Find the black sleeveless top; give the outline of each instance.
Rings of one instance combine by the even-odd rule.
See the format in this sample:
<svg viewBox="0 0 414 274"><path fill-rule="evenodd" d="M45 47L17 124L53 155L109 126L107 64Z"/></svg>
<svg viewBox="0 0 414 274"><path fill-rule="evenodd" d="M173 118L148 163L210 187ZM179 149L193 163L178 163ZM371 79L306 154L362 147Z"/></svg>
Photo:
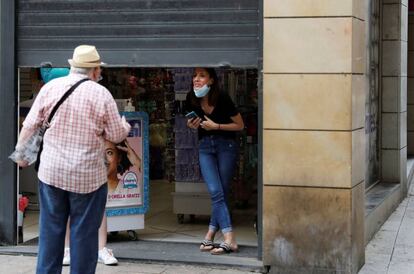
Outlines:
<svg viewBox="0 0 414 274"><path fill-rule="evenodd" d="M213 110L211 114L207 114L202 110L201 106L195 106L191 103L191 99L188 92L187 94L185 108L187 112L195 111L199 117L205 120L205 115L214 122L220 124L228 124L233 122L231 118L232 117L236 116L239 112L228 94L220 91L218 98L217 103ZM236 131L212 130L208 131L199 127L198 130L198 136L200 140L205 136L210 136L212 135L227 138L235 139L236 135Z"/></svg>

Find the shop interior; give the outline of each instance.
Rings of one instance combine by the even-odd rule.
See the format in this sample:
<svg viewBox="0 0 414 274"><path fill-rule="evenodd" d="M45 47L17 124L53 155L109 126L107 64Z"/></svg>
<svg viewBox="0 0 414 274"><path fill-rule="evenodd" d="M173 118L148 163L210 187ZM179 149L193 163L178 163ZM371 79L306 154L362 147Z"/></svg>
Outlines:
<svg viewBox="0 0 414 274"><path fill-rule="evenodd" d="M133 240L199 243L203 239L207 229L210 211L210 199L199 170L197 146L197 134L186 127L184 104L186 93L190 90L193 68L105 68L102 73L103 78L100 83L107 87L122 108L126 99L131 99L136 111L146 112L149 117L149 159L150 196L149 210L145 217L145 228L136 231L133 236L127 231L109 233L108 242L117 241L121 236ZM229 201L234 228L239 245L258 247L258 239L256 226L258 197L258 91L257 87L258 75L257 69L219 68L217 72L221 90L228 92L242 115L245 125L245 130L237 134L240 144L238 164L233 179ZM19 235L19 243L28 243L38 238L38 219L37 176L32 166L18 171L19 195L29 198ZM37 68L19 68L19 108L20 126L34 99L43 84ZM222 236L216 235L216 241L220 242Z"/></svg>

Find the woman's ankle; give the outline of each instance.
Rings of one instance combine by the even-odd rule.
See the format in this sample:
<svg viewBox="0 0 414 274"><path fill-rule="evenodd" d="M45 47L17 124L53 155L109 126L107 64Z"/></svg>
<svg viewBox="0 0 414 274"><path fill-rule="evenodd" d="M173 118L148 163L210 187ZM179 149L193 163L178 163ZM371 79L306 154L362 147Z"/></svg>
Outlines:
<svg viewBox="0 0 414 274"><path fill-rule="evenodd" d="M235 236L233 232L228 232L223 234L224 242L225 242L231 245L236 245L237 247L237 244Z"/></svg>
<svg viewBox="0 0 414 274"><path fill-rule="evenodd" d="M206 240L214 240L216 232L214 231L209 230L206 234L205 237Z"/></svg>

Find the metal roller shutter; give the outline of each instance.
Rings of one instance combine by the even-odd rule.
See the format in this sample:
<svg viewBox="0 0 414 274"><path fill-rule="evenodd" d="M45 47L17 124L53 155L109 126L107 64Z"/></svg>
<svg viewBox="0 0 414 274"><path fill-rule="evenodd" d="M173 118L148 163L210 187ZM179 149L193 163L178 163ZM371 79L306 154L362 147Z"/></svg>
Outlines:
<svg viewBox="0 0 414 274"><path fill-rule="evenodd" d="M103 60L112 66L138 66L143 67L166 66L212 66L229 65L237 67L257 67L259 52L259 0L116 0L17 0L17 53L19 66L37 66L43 61L52 61L55 66L68 66L67 61L78 44L91 44L96 45L101 54Z"/></svg>

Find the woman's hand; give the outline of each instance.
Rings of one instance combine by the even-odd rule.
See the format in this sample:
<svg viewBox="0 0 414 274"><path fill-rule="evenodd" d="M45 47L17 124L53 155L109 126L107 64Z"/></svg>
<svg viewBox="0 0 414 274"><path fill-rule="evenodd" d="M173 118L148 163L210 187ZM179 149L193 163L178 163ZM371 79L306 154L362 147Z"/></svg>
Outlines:
<svg viewBox="0 0 414 274"><path fill-rule="evenodd" d="M198 126L199 128L201 121L202 123L202 119L198 117L194 118L192 118L187 120L187 127L188 127L192 129L198 129Z"/></svg>
<svg viewBox="0 0 414 274"><path fill-rule="evenodd" d="M129 160L132 164L134 166L138 169L139 172L141 172L142 168L141 169L142 162L140 158L132 148L127 141L126 139L124 142L125 143L127 147L120 146L118 145L117 147L118 149L126 152Z"/></svg>
<svg viewBox="0 0 414 274"><path fill-rule="evenodd" d="M204 117L206 120L201 122L200 125L202 128L208 131L211 130L218 130L219 128L219 124L218 124L214 122L205 115Z"/></svg>

